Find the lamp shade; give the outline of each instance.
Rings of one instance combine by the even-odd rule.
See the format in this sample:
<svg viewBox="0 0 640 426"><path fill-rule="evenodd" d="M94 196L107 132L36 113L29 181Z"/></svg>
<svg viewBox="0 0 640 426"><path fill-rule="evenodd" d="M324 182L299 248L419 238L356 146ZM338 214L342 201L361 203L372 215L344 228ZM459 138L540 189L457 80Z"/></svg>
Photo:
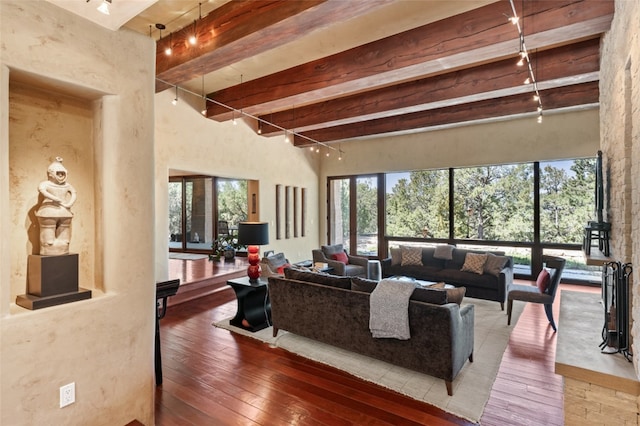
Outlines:
<svg viewBox="0 0 640 426"><path fill-rule="evenodd" d="M268 222L240 222L238 225L238 243L242 245L265 245L269 243L269 239Z"/></svg>

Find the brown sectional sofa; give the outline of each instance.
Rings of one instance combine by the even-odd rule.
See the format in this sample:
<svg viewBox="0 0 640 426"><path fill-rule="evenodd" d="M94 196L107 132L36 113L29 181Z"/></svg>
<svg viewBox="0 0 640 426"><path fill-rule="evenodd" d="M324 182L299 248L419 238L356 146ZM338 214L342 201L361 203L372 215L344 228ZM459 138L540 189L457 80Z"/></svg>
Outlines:
<svg viewBox="0 0 640 426"><path fill-rule="evenodd" d="M452 382L468 359L473 362L474 334L474 306L447 302L445 290L433 290L415 291L409 303L409 321L411 337L407 340L373 338L369 326L370 306L369 302L370 292L352 290L352 280L369 286L362 278L342 277L285 269L285 277L269 276L269 294L274 335L283 330L413 370L445 380L448 395L452 395ZM422 299L434 297L434 304L416 300L416 293L422 293Z"/></svg>
<svg viewBox="0 0 640 426"><path fill-rule="evenodd" d="M513 281L513 261L511 257L504 256L504 252L491 252L463 249L451 247L450 254L451 259L445 259L434 257L436 253L436 247L421 247L421 264L406 264L412 262L403 262L402 253L402 248L391 250L392 256L381 261L382 273L383 278L394 276L405 276L428 281L444 282L459 287L465 286L467 297L477 298L499 302L503 311L506 298L506 290ZM462 269L468 253L479 254L489 253L493 261L503 261L504 267L490 271L486 267L480 273L464 271Z"/></svg>

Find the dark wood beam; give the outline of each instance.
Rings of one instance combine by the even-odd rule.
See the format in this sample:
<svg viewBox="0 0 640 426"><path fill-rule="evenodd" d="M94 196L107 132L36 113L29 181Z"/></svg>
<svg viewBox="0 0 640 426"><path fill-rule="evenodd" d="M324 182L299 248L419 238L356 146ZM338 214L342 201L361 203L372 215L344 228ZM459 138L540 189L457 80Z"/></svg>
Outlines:
<svg viewBox="0 0 640 426"><path fill-rule="evenodd" d="M175 33L166 36L157 43L156 56L156 76L160 81L156 85L157 92L219 69L228 65L283 45L319 28L338 22L343 22L389 3L394 0L373 0L358 2L338 0L309 0L299 1L277 0L233 0L214 10L205 17ZM197 45L193 46L187 41L194 32L197 36ZM165 55L165 48L171 44L172 52L171 56Z"/></svg>
<svg viewBox="0 0 640 426"><path fill-rule="evenodd" d="M376 119L304 132L301 134L316 141L326 143L375 135L408 133L427 129L430 127L488 119L536 112L537 103L532 101L532 92L495 99L490 99L442 108L408 114ZM584 83L540 91L545 111L580 105L585 105L598 103L599 99L598 81ZM302 147L313 144L309 140L299 136L295 136L294 145Z"/></svg>
<svg viewBox="0 0 640 426"><path fill-rule="evenodd" d="M527 67L516 67L516 58L509 59L420 80L387 87L262 116L264 120L286 129L292 129L302 132L322 127L341 125L355 122L437 108L464 102L471 102L484 99L507 96L530 90L521 83L528 75ZM530 55L537 81L544 82L546 87L575 84L571 77L589 75L593 78L597 78L600 58L599 49L601 39L596 38ZM280 129L264 124L260 130L264 136L274 133L281 133Z"/></svg>
<svg viewBox="0 0 640 426"><path fill-rule="evenodd" d="M442 20L280 72L209 94L210 98L234 108L241 108L249 114L258 115L289 108L293 105L303 105L428 76L499 60L516 55L519 49L519 34L506 18L511 12L509 2L505 0ZM525 3L526 38L529 49L545 49L601 34L609 28L613 12L613 1L589 0L565 0L561 1L530 1ZM232 115L228 109L211 103L206 116L221 121L230 119Z"/></svg>

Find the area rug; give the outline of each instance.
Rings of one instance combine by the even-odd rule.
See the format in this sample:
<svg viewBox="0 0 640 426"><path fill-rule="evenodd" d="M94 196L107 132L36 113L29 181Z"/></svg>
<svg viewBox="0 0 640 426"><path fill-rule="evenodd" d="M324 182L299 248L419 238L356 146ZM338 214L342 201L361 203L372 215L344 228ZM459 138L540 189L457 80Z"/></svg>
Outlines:
<svg viewBox="0 0 640 426"><path fill-rule="evenodd" d="M176 253L170 252L169 255L169 259L191 260L195 260L204 259L208 258L208 255L204 254L182 253Z"/></svg>
<svg viewBox="0 0 640 426"><path fill-rule="evenodd" d="M228 319L214 324L214 326L266 342L272 346L281 348L304 357L342 370L352 375L390 389L412 398L438 407L455 415L477 423L481 417L487 402L512 330L521 314L525 304L514 304L512 316L512 326L507 326L506 311L500 310L499 303L470 298L463 303L473 303L475 307L474 363L467 362L454 381L453 396L448 396L444 381L436 378L357 354L284 331L279 331L278 336L274 339L271 327L253 333L230 325Z"/></svg>

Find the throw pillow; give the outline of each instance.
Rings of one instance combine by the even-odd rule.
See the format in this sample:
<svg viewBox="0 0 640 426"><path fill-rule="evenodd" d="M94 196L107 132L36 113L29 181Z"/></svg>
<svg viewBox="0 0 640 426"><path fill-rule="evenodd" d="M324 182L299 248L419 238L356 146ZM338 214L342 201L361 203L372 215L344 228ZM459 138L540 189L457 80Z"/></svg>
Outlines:
<svg viewBox="0 0 640 426"><path fill-rule="evenodd" d="M466 288L464 287L455 287L457 288L450 289L446 289L448 303L456 303L459 305L461 304L464 297L466 293Z"/></svg>
<svg viewBox="0 0 640 426"><path fill-rule="evenodd" d="M422 248L420 247L401 246L402 256L401 266L414 265L422 266Z"/></svg>
<svg viewBox="0 0 640 426"><path fill-rule="evenodd" d="M349 263L349 260L347 255L344 251L342 252L332 254L331 258L342 263L347 264Z"/></svg>
<svg viewBox="0 0 640 426"><path fill-rule="evenodd" d="M309 282L319 284L346 289L351 289L351 281L350 277L335 276L328 274L303 271L292 268L288 268L284 270L285 278L290 279Z"/></svg>
<svg viewBox="0 0 640 426"><path fill-rule="evenodd" d="M402 261L402 252L400 247L394 247L389 249L391 257L391 265L400 265Z"/></svg>
<svg viewBox="0 0 640 426"><path fill-rule="evenodd" d="M484 269L484 265L486 261L487 257L486 253L481 254L475 253L467 253L465 257L465 262L462 267L460 271L471 272L478 274L483 274Z"/></svg>
<svg viewBox="0 0 640 426"><path fill-rule="evenodd" d="M506 265L509 259L504 256L497 256L492 253L487 253L487 257L486 261L484 265L484 272L495 276L499 276L499 275L502 270Z"/></svg>
<svg viewBox="0 0 640 426"><path fill-rule="evenodd" d="M549 272L545 269L543 268L539 274L536 281L536 284L541 294L542 293L546 293L547 290L550 282L550 276Z"/></svg>
<svg viewBox="0 0 640 426"><path fill-rule="evenodd" d="M433 257L437 259L448 260L452 260L453 256L452 257L453 249L456 247L451 245L441 244L443 245L436 245Z"/></svg>

